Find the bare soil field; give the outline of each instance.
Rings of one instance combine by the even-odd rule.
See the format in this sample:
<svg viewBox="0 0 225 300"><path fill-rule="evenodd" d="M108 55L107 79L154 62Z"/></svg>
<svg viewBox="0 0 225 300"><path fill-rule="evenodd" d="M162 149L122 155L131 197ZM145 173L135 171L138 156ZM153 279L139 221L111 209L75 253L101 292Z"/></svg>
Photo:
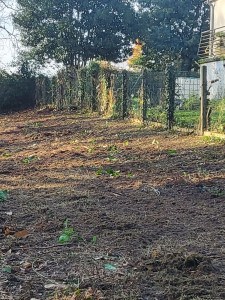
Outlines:
<svg viewBox="0 0 225 300"><path fill-rule="evenodd" d="M96 116L83 115L70 112L52 112L47 110L40 113L32 111L0 116L0 191L7 190L7 200L2 196L0 203L0 300L56 299L77 300L90 299L125 300L203 300L207 299L218 300L225 299L225 143L217 139L208 139L176 132L168 132L151 127L118 120L109 120Z"/></svg>

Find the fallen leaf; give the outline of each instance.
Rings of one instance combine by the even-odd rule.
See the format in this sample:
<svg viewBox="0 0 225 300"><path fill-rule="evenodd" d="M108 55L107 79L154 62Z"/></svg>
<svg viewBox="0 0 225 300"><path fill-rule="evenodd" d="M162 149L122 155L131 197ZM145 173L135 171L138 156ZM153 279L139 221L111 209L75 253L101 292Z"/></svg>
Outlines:
<svg viewBox="0 0 225 300"><path fill-rule="evenodd" d="M10 230L9 227L6 227L5 230L5 235L9 235L10 234Z"/></svg>
<svg viewBox="0 0 225 300"><path fill-rule="evenodd" d="M24 238L28 236L29 234L30 233L26 230L21 230L23 231L16 232L13 236L17 238Z"/></svg>
<svg viewBox="0 0 225 300"><path fill-rule="evenodd" d="M32 266L32 264L28 262L24 262L26 263L23 263L22 267L25 269L31 268Z"/></svg>
<svg viewBox="0 0 225 300"><path fill-rule="evenodd" d="M5 272L9 273L10 275L12 271L11 272L11 267L2 267L2 271Z"/></svg>
<svg viewBox="0 0 225 300"><path fill-rule="evenodd" d="M35 228L38 229L42 229L44 226L45 225L41 223L41 224L36 225Z"/></svg>
<svg viewBox="0 0 225 300"><path fill-rule="evenodd" d="M117 270L115 269L117 268L109 264L105 264L104 267L104 268L109 270L113 271Z"/></svg>
<svg viewBox="0 0 225 300"><path fill-rule="evenodd" d="M99 290L95 290L91 288L88 288L85 292L84 296L85 298L83 299L92 299L99 300L103 299L103 295L101 291Z"/></svg>
<svg viewBox="0 0 225 300"><path fill-rule="evenodd" d="M93 296L94 292L92 288L87 288L89 289L85 291L85 299L87 299Z"/></svg>

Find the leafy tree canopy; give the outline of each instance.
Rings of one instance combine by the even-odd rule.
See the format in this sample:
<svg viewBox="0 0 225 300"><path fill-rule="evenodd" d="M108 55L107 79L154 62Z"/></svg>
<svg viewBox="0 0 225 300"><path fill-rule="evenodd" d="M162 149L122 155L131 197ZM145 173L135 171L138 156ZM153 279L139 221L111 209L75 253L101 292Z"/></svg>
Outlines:
<svg viewBox="0 0 225 300"><path fill-rule="evenodd" d="M134 35L136 24L136 15L129 1L123 0L96 0L94 1L86 0L18 0L19 10L14 16L14 21L21 33L23 45L30 47L32 55L37 59L44 62L48 59L53 59L66 65L73 66L78 66L85 65L87 61L96 58L112 61L116 61L123 60L130 50L130 42Z"/></svg>
<svg viewBox="0 0 225 300"><path fill-rule="evenodd" d="M180 67L184 70L190 70L193 66L194 62L197 58L198 45L200 38L201 31L207 30L209 17L209 8L206 1L200 0L139 0L139 11L142 18L143 26L141 27L146 29L142 33L142 40L145 42L143 62L151 65L153 61L163 64L163 57L167 61L175 59L181 63Z"/></svg>

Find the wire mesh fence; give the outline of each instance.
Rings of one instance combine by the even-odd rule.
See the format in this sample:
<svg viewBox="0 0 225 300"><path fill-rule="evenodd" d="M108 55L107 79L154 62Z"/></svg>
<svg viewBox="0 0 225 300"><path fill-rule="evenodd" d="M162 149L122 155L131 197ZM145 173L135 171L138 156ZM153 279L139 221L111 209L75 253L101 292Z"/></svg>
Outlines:
<svg viewBox="0 0 225 300"><path fill-rule="evenodd" d="M128 87L129 85L128 92L129 103L128 110L129 108L129 113L128 115L133 118L142 118L142 72L128 72L128 78L129 82Z"/></svg>
<svg viewBox="0 0 225 300"><path fill-rule="evenodd" d="M164 72L148 72L150 71L146 72L146 85L145 83L146 91L146 100L147 104L146 119L149 121L158 122L164 124L166 123L166 73Z"/></svg>
<svg viewBox="0 0 225 300"><path fill-rule="evenodd" d="M198 73L190 72L191 73L185 72L176 72L176 81L175 104L175 124L180 127L191 128L197 129L199 127L200 115L200 78Z"/></svg>
<svg viewBox="0 0 225 300"><path fill-rule="evenodd" d="M172 69L165 72L155 72L147 70L136 72L128 71L124 70L120 71L113 69L102 69L97 73L93 75L87 68L80 70L61 71L57 76L50 78L42 76L36 79L36 101L37 105L44 105L51 104L60 109L65 108L69 108L95 111L102 115L104 114L116 118L137 118L144 121L161 123L169 128L173 126L198 129L200 118L200 79L198 73L178 72ZM208 125L212 130L224 128L224 112L225 100L219 101L210 101L209 112L212 122Z"/></svg>

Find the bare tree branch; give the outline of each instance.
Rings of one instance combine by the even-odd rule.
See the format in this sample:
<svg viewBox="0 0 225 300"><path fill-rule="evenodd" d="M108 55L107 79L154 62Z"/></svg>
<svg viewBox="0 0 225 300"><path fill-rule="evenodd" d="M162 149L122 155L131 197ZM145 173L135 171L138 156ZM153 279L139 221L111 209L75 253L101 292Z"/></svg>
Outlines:
<svg viewBox="0 0 225 300"><path fill-rule="evenodd" d="M1 3L4 7L14 11L16 11L16 9L14 7L7 4L6 1L0 0L0 5Z"/></svg>
<svg viewBox="0 0 225 300"><path fill-rule="evenodd" d="M0 30L3 29L9 36L13 36L13 33L8 30L5 26L0 25Z"/></svg>

